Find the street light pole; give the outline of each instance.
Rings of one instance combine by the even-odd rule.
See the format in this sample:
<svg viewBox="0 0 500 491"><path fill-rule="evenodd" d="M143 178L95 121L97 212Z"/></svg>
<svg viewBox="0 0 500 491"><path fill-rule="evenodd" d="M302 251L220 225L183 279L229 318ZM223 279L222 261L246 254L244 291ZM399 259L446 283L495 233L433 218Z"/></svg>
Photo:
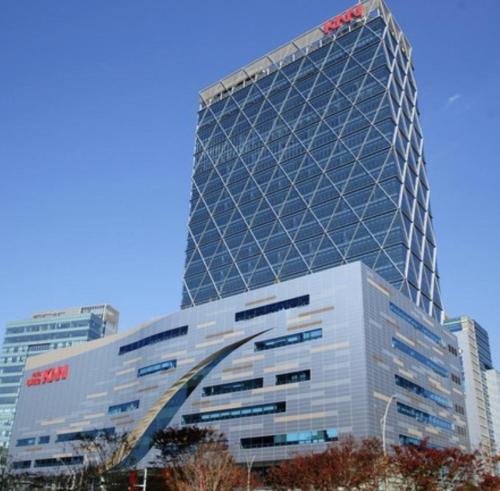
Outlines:
<svg viewBox="0 0 500 491"><path fill-rule="evenodd" d="M382 440L382 444L384 456L388 455L387 454L386 443L386 428L387 418L390 406L393 400L395 400L397 397L394 393L389 399L387 402L383 417L381 419Z"/></svg>

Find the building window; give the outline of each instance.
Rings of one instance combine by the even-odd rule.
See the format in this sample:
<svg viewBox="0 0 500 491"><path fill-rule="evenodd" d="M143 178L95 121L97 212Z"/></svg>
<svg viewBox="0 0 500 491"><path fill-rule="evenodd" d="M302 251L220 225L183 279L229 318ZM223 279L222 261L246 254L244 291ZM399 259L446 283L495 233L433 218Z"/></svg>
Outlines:
<svg viewBox="0 0 500 491"><path fill-rule="evenodd" d="M38 437L38 444L48 444L50 441L50 436L46 435L44 436L42 436Z"/></svg>
<svg viewBox="0 0 500 491"><path fill-rule="evenodd" d="M170 360L161 362L151 365L145 367L139 368L137 372L137 376L140 377L152 374L161 371L170 370L168 369L176 368L176 360Z"/></svg>
<svg viewBox="0 0 500 491"><path fill-rule="evenodd" d="M421 323L391 302L390 305L390 310L399 317L404 320L417 330L436 343L442 346L443 345L443 341L441 337L433 332Z"/></svg>
<svg viewBox="0 0 500 491"><path fill-rule="evenodd" d="M0 385L0 394L14 395L18 395L17 394L19 387L17 386L9 386L1 387Z"/></svg>
<svg viewBox="0 0 500 491"><path fill-rule="evenodd" d="M78 465L83 463L83 456L70 456L72 457L51 458L35 460L34 467L55 467L73 465Z"/></svg>
<svg viewBox="0 0 500 491"><path fill-rule="evenodd" d="M25 460L21 461L15 461L12 463L13 469L19 470L20 469L27 469L31 467L31 461L29 460Z"/></svg>
<svg viewBox="0 0 500 491"><path fill-rule="evenodd" d="M401 446L411 445L413 446L417 446L421 444L422 440L418 438L414 437L410 437L406 435L400 434L399 437L399 441ZM432 449L442 449L445 448L434 444L428 443L428 447Z"/></svg>
<svg viewBox="0 0 500 491"><path fill-rule="evenodd" d="M34 445L36 444L36 438L32 437L34 438L28 438L18 439L16 445L17 447Z"/></svg>
<svg viewBox="0 0 500 491"><path fill-rule="evenodd" d="M458 356L458 350L454 347L450 345L448 345L448 351L453 355L456 357Z"/></svg>
<svg viewBox="0 0 500 491"><path fill-rule="evenodd" d="M187 335L188 331L188 326L182 326L180 327L164 331L148 337L144 338L132 343L119 347L119 355L121 355L144 347L148 345L154 344L173 338L185 335Z"/></svg>
<svg viewBox="0 0 500 491"><path fill-rule="evenodd" d="M465 411L464 407L455 403L454 406L455 412L459 413L457 414L465 415Z"/></svg>
<svg viewBox="0 0 500 491"><path fill-rule="evenodd" d="M282 347L293 344L301 343L307 341L318 339L322 337L322 329L317 329L315 330L293 334L276 338L270 339L263 341L255 342L255 351L259 351Z"/></svg>
<svg viewBox="0 0 500 491"><path fill-rule="evenodd" d="M32 353L37 352L46 351L50 349L50 343L46 343L44 344L32 345L28 346L28 353Z"/></svg>
<svg viewBox="0 0 500 491"><path fill-rule="evenodd" d="M410 356L431 369L436 373L444 378L448 377L448 370L441 365L431 360L415 350L404 343L393 337L392 342L393 347L401 351Z"/></svg>
<svg viewBox="0 0 500 491"><path fill-rule="evenodd" d="M24 365L19 365L15 366L10 366L4 367L1 369L1 373L22 373L24 368Z"/></svg>
<svg viewBox="0 0 500 491"><path fill-rule="evenodd" d="M295 432L283 434L257 437L243 438L240 441L241 447L245 449L293 445L323 443L339 440L338 439L337 429L327 429L329 430Z"/></svg>
<svg viewBox="0 0 500 491"><path fill-rule="evenodd" d="M263 387L263 378L257 378L255 379L245 380L211 386L203 387L202 392L202 396L211 396L255 389Z"/></svg>
<svg viewBox="0 0 500 491"><path fill-rule="evenodd" d="M395 380L397 385L422 397L432 400L442 407L449 408L451 407L451 403L447 399L412 382L398 375L395 375Z"/></svg>
<svg viewBox="0 0 500 491"><path fill-rule="evenodd" d="M454 429L454 425L448 421L402 403L398 402L397 405L397 411L402 414L415 419L420 422L429 424L433 426L452 431Z"/></svg>
<svg viewBox="0 0 500 491"><path fill-rule="evenodd" d="M75 432L59 434L57 435L56 442L63 442L79 440L90 438L96 438L106 436L112 436L115 432L115 428L107 428L92 430Z"/></svg>
<svg viewBox="0 0 500 491"><path fill-rule="evenodd" d="M310 380L310 370L304 370L300 371L276 375L276 385L280 385L299 382L306 381Z"/></svg>
<svg viewBox="0 0 500 491"><path fill-rule="evenodd" d="M182 416L183 424L192 424L209 422L219 420L231 419L235 418L255 416L259 416L268 414L281 413L286 411L286 402L273 403L232 409L218 411L214 411L185 415Z"/></svg>
<svg viewBox="0 0 500 491"><path fill-rule="evenodd" d="M461 380L460 376L456 376L458 375L452 373L451 376L452 381L456 384L459 385L461 385Z"/></svg>
<svg viewBox="0 0 500 491"><path fill-rule="evenodd" d="M457 425L456 430L458 434L464 437L466 436L466 429L463 427Z"/></svg>
<svg viewBox="0 0 500 491"><path fill-rule="evenodd" d="M139 406L139 400L133 400L135 401L131 401L111 406L108 409L108 414L112 415L114 414L118 414L134 410L138 408Z"/></svg>
<svg viewBox="0 0 500 491"><path fill-rule="evenodd" d="M409 445L413 446L417 446L421 444L422 440L418 438L406 436L407 435L400 434L399 437L399 441L401 446L405 446Z"/></svg>
<svg viewBox="0 0 500 491"><path fill-rule="evenodd" d="M250 320L257 317L277 312L283 310L309 305L310 299L309 295L302 296L258 307L235 313L235 321L239 321Z"/></svg>

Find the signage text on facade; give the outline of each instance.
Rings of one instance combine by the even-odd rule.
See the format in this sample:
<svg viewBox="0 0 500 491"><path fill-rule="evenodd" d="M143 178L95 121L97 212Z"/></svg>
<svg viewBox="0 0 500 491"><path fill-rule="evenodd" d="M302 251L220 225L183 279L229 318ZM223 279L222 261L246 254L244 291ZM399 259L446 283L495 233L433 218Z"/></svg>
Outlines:
<svg viewBox="0 0 500 491"><path fill-rule="evenodd" d="M27 386L29 386L45 384L67 379L69 375L69 365L66 365L52 368L42 371L33 372L30 378L26 382Z"/></svg>
<svg viewBox="0 0 500 491"><path fill-rule="evenodd" d="M323 33L327 34L339 28L344 24L350 23L352 19L357 18L361 18L363 15L363 6L360 4L349 9L343 13L325 22L322 27Z"/></svg>

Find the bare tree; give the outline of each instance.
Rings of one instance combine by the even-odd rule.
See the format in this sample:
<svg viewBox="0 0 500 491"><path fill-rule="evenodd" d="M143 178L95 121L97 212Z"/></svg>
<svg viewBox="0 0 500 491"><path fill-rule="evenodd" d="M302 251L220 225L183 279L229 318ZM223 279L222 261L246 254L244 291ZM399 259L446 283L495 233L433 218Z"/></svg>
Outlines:
<svg viewBox="0 0 500 491"><path fill-rule="evenodd" d="M178 467L171 467L166 469L165 478L165 482L169 491L230 491L247 486L248 489L253 489L250 482L247 483L247 473L245 469L235 463L225 444L220 443L206 443L199 445L193 454L185 460L182 466Z"/></svg>
<svg viewBox="0 0 500 491"><path fill-rule="evenodd" d="M108 483L111 469L114 463L116 454L124 452L127 453L131 451L129 440L128 433L124 432L120 433L109 433L103 432L93 436L83 436L74 447L75 451L79 454L85 456L84 464L80 467L74 479L74 486L68 489L80 490L87 489L89 485L93 485L97 483L102 491L106 490Z"/></svg>
<svg viewBox="0 0 500 491"><path fill-rule="evenodd" d="M160 453L158 461L163 467L164 482L169 491L231 491L238 488L254 489L255 478L250 471L236 464L233 458L228 451L227 442L223 434L209 428L188 427L176 428L171 427L160 431L155 435L154 446Z"/></svg>

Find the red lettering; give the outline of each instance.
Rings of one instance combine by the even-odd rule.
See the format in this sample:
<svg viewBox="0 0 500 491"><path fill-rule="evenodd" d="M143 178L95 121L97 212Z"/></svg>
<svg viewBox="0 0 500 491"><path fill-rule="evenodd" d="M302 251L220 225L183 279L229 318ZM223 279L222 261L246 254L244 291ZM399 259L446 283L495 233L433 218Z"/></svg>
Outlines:
<svg viewBox="0 0 500 491"><path fill-rule="evenodd" d="M342 14L342 23L348 23L351 21L352 17L352 12L353 11L349 10Z"/></svg>
<svg viewBox="0 0 500 491"><path fill-rule="evenodd" d="M61 379L65 380L68 378L69 374L69 365L65 365L61 367L59 367L59 375Z"/></svg>
<svg viewBox="0 0 500 491"><path fill-rule="evenodd" d="M322 27L322 31L327 34L339 28L344 24L348 24L354 18L359 18L363 16L363 8L362 3L349 9L342 14L335 17L325 22Z"/></svg>
<svg viewBox="0 0 500 491"><path fill-rule="evenodd" d="M33 372L31 377L27 380L26 384L30 387L34 385L46 384L47 383L56 382L60 380L66 380L69 375L69 365L66 365L58 367L50 368L41 372Z"/></svg>
<svg viewBox="0 0 500 491"><path fill-rule="evenodd" d="M363 16L363 5L361 4L358 5L352 8L352 16L358 18Z"/></svg>

